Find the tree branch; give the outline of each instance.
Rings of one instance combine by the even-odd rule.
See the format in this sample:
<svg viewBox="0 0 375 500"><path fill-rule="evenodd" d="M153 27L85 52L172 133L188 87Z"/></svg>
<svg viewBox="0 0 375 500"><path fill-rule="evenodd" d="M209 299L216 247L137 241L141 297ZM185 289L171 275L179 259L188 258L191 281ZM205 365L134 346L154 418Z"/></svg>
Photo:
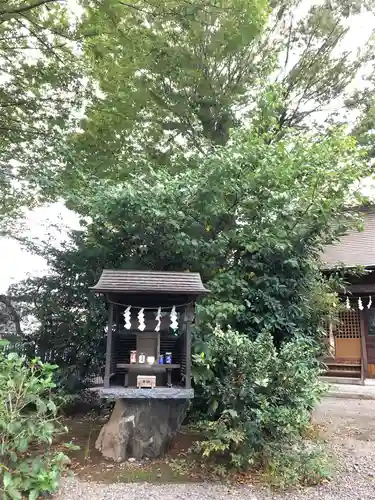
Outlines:
<svg viewBox="0 0 375 500"><path fill-rule="evenodd" d="M152 13L148 11L136 6L132 4L126 3L128 2L119 1L119 4L129 8L137 11L144 14L152 14Z"/></svg>
<svg viewBox="0 0 375 500"><path fill-rule="evenodd" d="M26 5L20 6L17 8L12 9L0 10L0 16L3 15L21 14L22 13L33 9L46 4L55 2L58 0L37 0L36 2Z"/></svg>
<svg viewBox="0 0 375 500"><path fill-rule="evenodd" d="M23 28L28 29L32 36L33 36L57 59L60 63L64 63L63 59L54 51L54 48L33 30L22 22L19 18L17 21Z"/></svg>
<svg viewBox="0 0 375 500"><path fill-rule="evenodd" d="M289 60L291 45L291 41L293 25L293 15L294 14L290 13L290 18L289 29L287 45L286 54L284 65L284 71L286 72Z"/></svg>

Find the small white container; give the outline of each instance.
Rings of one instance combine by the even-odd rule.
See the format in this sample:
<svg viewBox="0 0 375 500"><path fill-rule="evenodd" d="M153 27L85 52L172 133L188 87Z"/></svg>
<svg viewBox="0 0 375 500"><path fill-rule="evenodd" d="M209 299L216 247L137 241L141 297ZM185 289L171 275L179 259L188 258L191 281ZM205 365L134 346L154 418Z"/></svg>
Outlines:
<svg viewBox="0 0 375 500"><path fill-rule="evenodd" d="M147 362L149 365L153 365L155 362L155 357L153 356L147 356Z"/></svg>
<svg viewBox="0 0 375 500"><path fill-rule="evenodd" d="M132 364L136 364L137 360L137 351L135 350L130 352L130 363Z"/></svg>
<svg viewBox="0 0 375 500"><path fill-rule="evenodd" d="M138 360L139 365L140 364L144 364L146 360L145 354L144 353L140 353Z"/></svg>

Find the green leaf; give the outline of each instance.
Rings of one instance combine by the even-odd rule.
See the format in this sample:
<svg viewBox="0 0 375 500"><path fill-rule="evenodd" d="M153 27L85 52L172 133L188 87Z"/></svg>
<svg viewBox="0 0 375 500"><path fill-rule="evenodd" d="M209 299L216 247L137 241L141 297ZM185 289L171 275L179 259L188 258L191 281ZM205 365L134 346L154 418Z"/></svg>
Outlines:
<svg viewBox="0 0 375 500"><path fill-rule="evenodd" d="M28 497L29 500L37 500L39 496L39 491L34 489L35 490L31 490Z"/></svg>
<svg viewBox="0 0 375 500"><path fill-rule="evenodd" d="M7 360L10 361L17 361L19 359L19 355L15 352L12 352L7 355Z"/></svg>
<svg viewBox="0 0 375 500"><path fill-rule="evenodd" d="M19 443L18 446L18 451L22 453L24 453L28 448L28 439L26 438L22 438Z"/></svg>
<svg viewBox="0 0 375 500"><path fill-rule="evenodd" d="M3 485L5 490L7 490L11 484L12 482L12 477L10 473L6 470L5 470L3 474Z"/></svg>
<svg viewBox="0 0 375 500"><path fill-rule="evenodd" d="M22 500L22 495L20 491L12 487L9 487L7 491L8 494L12 500Z"/></svg>
<svg viewBox="0 0 375 500"><path fill-rule="evenodd" d="M217 400L213 400L210 405L210 407L209 412L213 414L215 413L219 405L218 401Z"/></svg>
<svg viewBox="0 0 375 500"><path fill-rule="evenodd" d="M37 400L37 404L38 410L40 413L46 413L47 411L47 405L42 399L38 399L40 400Z"/></svg>
<svg viewBox="0 0 375 500"><path fill-rule="evenodd" d="M75 444L70 441L71 442L64 443L64 447L67 449L71 451L76 451L80 450L80 446L79 446Z"/></svg>

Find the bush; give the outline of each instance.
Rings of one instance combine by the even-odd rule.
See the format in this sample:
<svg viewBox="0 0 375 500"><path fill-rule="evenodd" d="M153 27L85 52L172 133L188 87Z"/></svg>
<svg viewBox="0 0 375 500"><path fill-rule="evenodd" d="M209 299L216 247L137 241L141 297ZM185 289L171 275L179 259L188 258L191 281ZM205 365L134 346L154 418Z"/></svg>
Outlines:
<svg viewBox="0 0 375 500"><path fill-rule="evenodd" d="M297 484L306 485L317 484L330 477L330 465L328 457L324 448L316 444L301 439L292 446L277 446L274 442L268 451L264 450L264 457L263 465L264 475L268 483L275 487L284 488L290 487Z"/></svg>
<svg viewBox="0 0 375 500"><path fill-rule="evenodd" d="M316 354L319 347L313 342L300 337L282 344L279 350L274 346L271 334L263 331L255 341L229 328L226 332L218 328L207 342L207 352L194 356L195 367L194 372L195 381L200 387L203 397L210 401L209 412L212 419L200 422L199 426L207 438L196 444L196 449L209 459L224 460L228 465L237 469L246 469L250 467L262 467L275 477L280 473L285 475L285 469L290 469L289 478L296 474L294 481L283 481L284 483L295 482L309 482L308 477L318 480L319 473L308 474L306 467L300 468L301 463L312 463L306 457L317 457L317 451L313 446L308 451L302 438L309 427L311 411L316 404L322 391L318 378L320 367Z"/></svg>
<svg viewBox="0 0 375 500"><path fill-rule="evenodd" d="M63 452L52 453L51 446L54 437L65 430L60 423L57 417L57 403L56 386L53 380L55 366L43 363L38 359L29 360L24 356L13 352L7 354L0 346L0 488L2 487L2 498L16 500L27 496L30 500L38 498L42 494L54 492L58 487L61 473L69 460Z"/></svg>

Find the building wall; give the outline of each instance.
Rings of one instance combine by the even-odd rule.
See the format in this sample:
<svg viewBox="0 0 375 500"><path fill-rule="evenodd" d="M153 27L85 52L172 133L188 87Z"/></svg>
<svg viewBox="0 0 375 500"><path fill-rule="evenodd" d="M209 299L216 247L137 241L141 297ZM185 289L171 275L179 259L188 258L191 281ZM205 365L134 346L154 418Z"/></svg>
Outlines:
<svg viewBox="0 0 375 500"><path fill-rule="evenodd" d="M335 349L335 362L343 365L352 366L357 365L362 363L362 341L361 332L363 332L363 337L366 344L365 348L364 369L367 363L367 373L364 375L370 378L375 378L375 294L373 295L374 306L369 309L365 306L368 304L368 298L363 298L364 309L361 312L358 308L358 298L351 299L351 309L340 311L338 324L334 327Z"/></svg>
<svg viewBox="0 0 375 500"><path fill-rule="evenodd" d="M349 284L342 299L344 302L349 296L351 304L351 310L342 315L342 324L335 339L335 358L338 362L349 363L354 359L361 361L368 375L375 378L375 205L360 209L363 219L363 231L352 230L342 237L336 244L327 246L321 257L324 267L328 270L336 266L352 268L356 266L363 266L368 271L359 277L349 273L346 277ZM358 301L359 296L362 300L363 310L359 312ZM369 310L367 306L372 300L372 305Z"/></svg>

